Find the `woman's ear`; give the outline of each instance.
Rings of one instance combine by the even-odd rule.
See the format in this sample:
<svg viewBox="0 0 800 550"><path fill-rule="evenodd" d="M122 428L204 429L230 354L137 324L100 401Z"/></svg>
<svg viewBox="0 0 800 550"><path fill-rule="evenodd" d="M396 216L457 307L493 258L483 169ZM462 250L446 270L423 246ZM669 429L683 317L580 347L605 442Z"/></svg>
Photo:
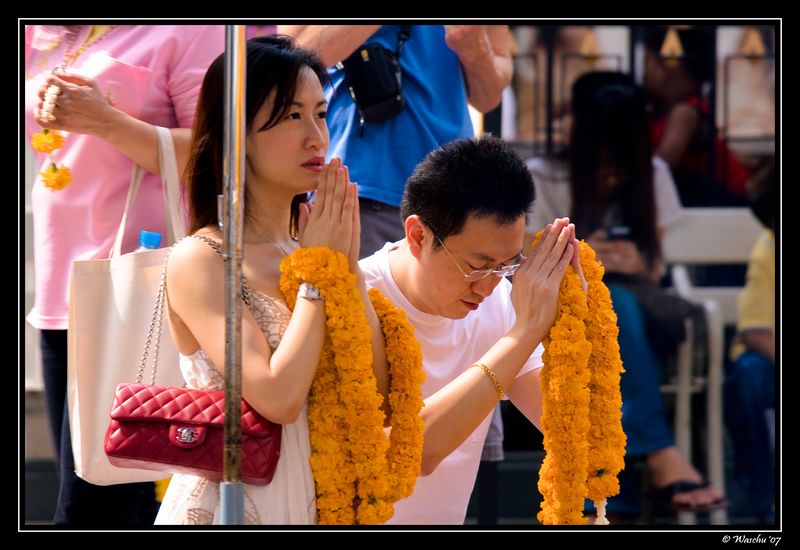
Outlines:
<svg viewBox="0 0 800 550"><path fill-rule="evenodd" d="M418 259L420 257L425 239L424 225L421 219L418 215L409 215L404 224L405 228L406 241L413 256Z"/></svg>

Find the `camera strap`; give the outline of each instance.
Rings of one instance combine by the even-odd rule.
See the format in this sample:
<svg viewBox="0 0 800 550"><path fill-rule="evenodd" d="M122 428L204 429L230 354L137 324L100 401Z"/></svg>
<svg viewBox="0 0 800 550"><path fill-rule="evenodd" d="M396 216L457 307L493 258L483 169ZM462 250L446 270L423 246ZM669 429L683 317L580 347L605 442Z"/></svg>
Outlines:
<svg viewBox="0 0 800 550"><path fill-rule="evenodd" d="M398 29L398 46L395 55L399 58L404 42L408 40L410 36L411 25L400 25Z"/></svg>
<svg viewBox="0 0 800 550"><path fill-rule="evenodd" d="M346 82L351 95L358 108L359 136L363 138L365 121L379 121L396 114L406 105L400 94L402 87L402 73L399 60L404 44L410 37L411 25L399 25L397 29L397 46L395 52L375 43L363 44L346 59L336 64L337 68L345 73ZM374 65L369 61L374 61Z"/></svg>

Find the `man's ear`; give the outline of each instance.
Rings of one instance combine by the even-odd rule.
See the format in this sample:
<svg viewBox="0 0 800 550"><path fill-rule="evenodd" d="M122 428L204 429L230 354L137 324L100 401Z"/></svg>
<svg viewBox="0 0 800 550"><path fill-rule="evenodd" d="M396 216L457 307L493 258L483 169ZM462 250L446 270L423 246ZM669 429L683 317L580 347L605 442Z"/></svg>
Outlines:
<svg viewBox="0 0 800 550"><path fill-rule="evenodd" d="M412 254L415 258L419 259L422 252L423 245L426 238L424 231L424 225L421 219L418 215L409 215L404 222L405 228L406 241Z"/></svg>

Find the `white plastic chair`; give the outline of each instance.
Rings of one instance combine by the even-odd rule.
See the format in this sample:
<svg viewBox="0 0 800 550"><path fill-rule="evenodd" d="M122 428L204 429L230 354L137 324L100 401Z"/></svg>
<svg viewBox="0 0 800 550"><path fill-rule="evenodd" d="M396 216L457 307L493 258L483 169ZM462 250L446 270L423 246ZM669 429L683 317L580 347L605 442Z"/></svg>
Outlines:
<svg viewBox="0 0 800 550"><path fill-rule="evenodd" d="M693 284L687 268L691 265L730 264L746 264L753 247L762 230L759 223L748 208L684 208L682 220L666 230L662 244L665 262L671 266L671 274L675 292L682 297L702 306L705 310L708 342L708 361L705 378L693 371L692 330L691 322L687 320L687 339L678 349L676 378L673 383L662 386L662 391L675 394L675 435L677 448L687 457L691 457L691 394L705 390L707 411L707 469L709 482L720 489L725 487L723 451L723 414L722 391L724 352L724 329L726 325L735 324L737 319L737 297L742 287L698 287ZM711 512L710 524L727 524L727 510L721 509ZM692 524L696 522L695 513L681 511L678 515L678 524Z"/></svg>

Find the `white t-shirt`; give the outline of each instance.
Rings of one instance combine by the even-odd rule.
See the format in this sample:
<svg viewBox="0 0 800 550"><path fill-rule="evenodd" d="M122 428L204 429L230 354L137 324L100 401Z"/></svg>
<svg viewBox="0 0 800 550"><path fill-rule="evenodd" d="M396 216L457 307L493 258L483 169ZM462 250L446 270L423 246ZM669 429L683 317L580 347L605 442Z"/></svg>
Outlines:
<svg viewBox="0 0 800 550"><path fill-rule="evenodd" d="M539 158L531 158L526 163L534 181L536 193L527 227L528 232L535 232L543 228L557 217L569 216L571 211L571 200L568 165L562 161ZM654 197L656 213L656 224L659 229L664 229L678 221L682 215L682 208L675 184L668 166L662 159L653 156L653 171Z"/></svg>
<svg viewBox="0 0 800 550"><path fill-rule="evenodd" d="M455 320L421 312L412 305L399 289L390 271L389 252L399 243L389 243L371 256L359 261L368 287L377 288L395 304L406 312L421 346L426 377L422 389L423 398L429 397L465 371L510 330L516 319L510 298L511 284L505 279L501 280L491 295L484 300L480 307L463 318ZM388 524L463 524L469 500L476 478L482 450L492 417L491 411L476 430L454 451L440 463L432 474L418 478L412 496L397 502L394 515ZM543 348L540 344L519 372L518 377L542 366Z"/></svg>

